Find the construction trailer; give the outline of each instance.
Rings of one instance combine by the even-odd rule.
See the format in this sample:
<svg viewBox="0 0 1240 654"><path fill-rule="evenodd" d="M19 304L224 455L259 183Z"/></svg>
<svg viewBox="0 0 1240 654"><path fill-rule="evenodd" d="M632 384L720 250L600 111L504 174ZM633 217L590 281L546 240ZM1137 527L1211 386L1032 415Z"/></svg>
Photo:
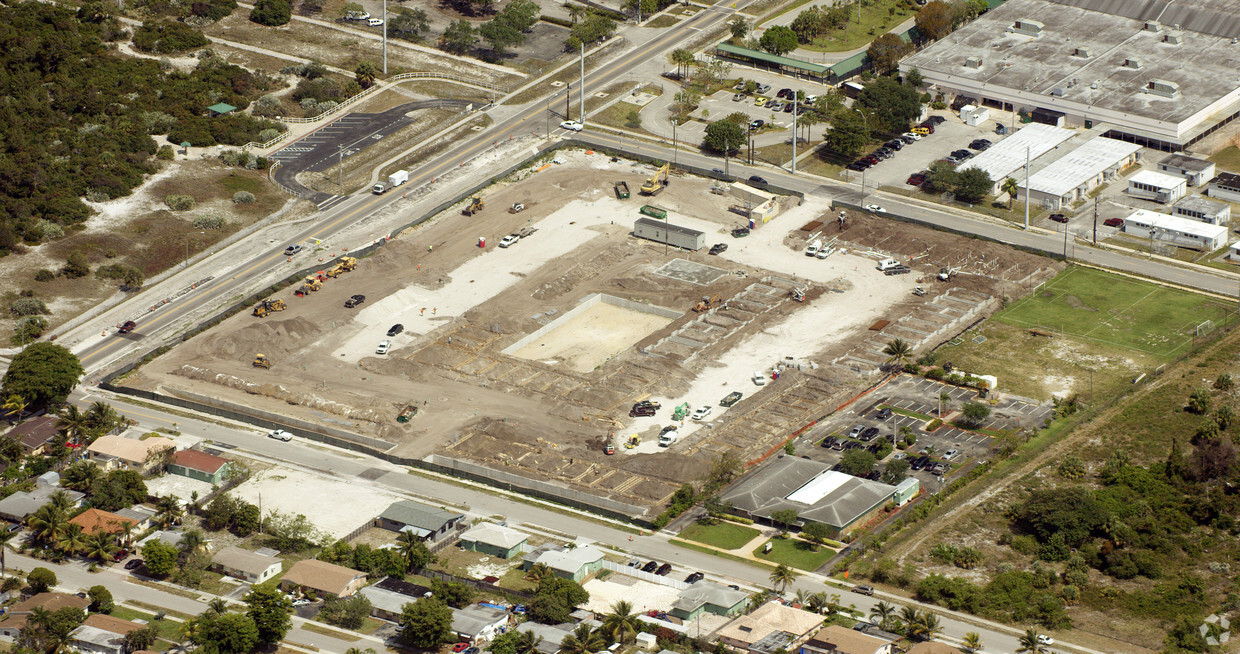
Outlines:
<svg viewBox="0 0 1240 654"><path fill-rule="evenodd" d="M695 251L704 247L706 243L706 237L704 232L644 217L638 219L635 223L633 234L638 237L684 249Z"/></svg>

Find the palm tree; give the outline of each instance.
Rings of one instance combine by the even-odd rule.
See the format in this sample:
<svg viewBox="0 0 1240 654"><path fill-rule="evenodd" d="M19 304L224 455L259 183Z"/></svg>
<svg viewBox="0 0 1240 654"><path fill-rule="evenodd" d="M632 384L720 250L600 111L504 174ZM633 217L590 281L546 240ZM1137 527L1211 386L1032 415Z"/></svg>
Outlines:
<svg viewBox="0 0 1240 654"><path fill-rule="evenodd" d="M542 640L542 636L535 636L531 631L520 631L516 640L513 644L515 650L515 654L532 654L537 646Z"/></svg>
<svg viewBox="0 0 1240 654"><path fill-rule="evenodd" d="M872 607L869 614L871 618L879 618L879 624L883 630L887 628L891 619L895 615L896 611L895 607L891 604L885 601L881 601Z"/></svg>
<svg viewBox="0 0 1240 654"><path fill-rule="evenodd" d="M78 442L82 435L86 433L90 424L90 420L87 414L80 411L76 405L68 404L59 415L59 429L67 438L70 442Z"/></svg>
<svg viewBox="0 0 1240 654"><path fill-rule="evenodd" d="M930 611L926 611L917 615L917 619L909 624L909 636L918 639L925 641L931 640L938 636L942 631L942 627L939 619L936 614Z"/></svg>
<svg viewBox="0 0 1240 654"><path fill-rule="evenodd" d="M105 531L101 530L87 538L85 553L88 557L97 559L102 562L110 560L118 549L114 535Z"/></svg>
<svg viewBox="0 0 1240 654"><path fill-rule="evenodd" d="M899 338L895 338L887 344L882 353L889 356L888 363L894 363L895 369L902 369L904 360L912 354L913 346L909 343Z"/></svg>
<svg viewBox="0 0 1240 654"><path fill-rule="evenodd" d="M901 622L905 625L906 629L910 629L912 625L916 622L919 617L919 612L915 607L909 606L904 606L900 611L900 616Z"/></svg>
<svg viewBox="0 0 1240 654"><path fill-rule="evenodd" d="M0 409L4 410L6 417L15 417L19 419L26 408L30 404L21 395L15 394L10 394L0 406Z"/></svg>
<svg viewBox="0 0 1240 654"><path fill-rule="evenodd" d="M86 550L88 538L84 533L81 526L76 524L67 524L66 527L55 542L55 547L64 553L71 556Z"/></svg>
<svg viewBox="0 0 1240 654"><path fill-rule="evenodd" d="M64 491L56 490L49 498L49 505L54 507L56 510L67 513L73 506L74 502Z"/></svg>
<svg viewBox="0 0 1240 654"><path fill-rule="evenodd" d="M1006 178L1001 187L1001 191L1009 195L1009 210L1011 210L1015 197L1017 194L1019 186L1017 180L1011 177Z"/></svg>
<svg viewBox="0 0 1240 654"><path fill-rule="evenodd" d="M65 486L69 489L86 492L97 479L103 475L102 471L95 463L85 460L80 460L69 465L62 474L62 480Z"/></svg>
<svg viewBox="0 0 1240 654"><path fill-rule="evenodd" d="M1049 651L1048 647L1042 642L1043 636L1034 628L1028 628L1024 634L1019 639L1019 647L1014 651L1018 654L1047 654Z"/></svg>
<svg viewBox="0 0 1240 654"><path fill-rule="evenodd" d="M543 563L535 563L527 573L526 578L537 583L541 582L544 579L550 577L552 573L549 567Z"/></svg>
<svg viewBox="0 0 1240 654"><path fill-rule="evenodd" d="M962 646L972 654L975 654L981 650L983 646L982 640L979 634L975 632L966 633L962 642Z"/></svg>
<svg viewBox="0 0 1240 654"><path fill-rule="evenodd" d="M36 540L43 543L53 543L57 542L67 526L67 519L64 511L49 503L40 508L26 520Z"/></svg>
<svg viewBox="0 0 1240 654"><path fill-rule="evenodd" d="M185 532L182 536L177 546L181 550L181 554L187 559L199 550L205 543L205 537L202 531L197 529L192 529Z"/></svg>
<svg viewBox="0 0 1240 654"><path fill-rule="evenodd" d="M820 591L811 595L807 599L806 608L813 612L821 614L828 603L826 591Z"/></svg>
<svg viewBox="0 0 1240 654"><path fill-rule="evenodd" d="M671 53L670 57L673 63L677 65L677 71L679 76L684 77L686 68L696 63L696 59L691 50L683 48L677 48Z"/></svg>
<svg viewBox="0 0 1240 654"><path fill-rule="evenodd" d="M798 589L794 595L793 602L801 607L805 607L811 594L810 592L805 589Z"/></svg>
<svg viewBox="0 0 1240 654"><path fill-rule="evenodd" d="M107 426L117 421L120 417L115 410L110 405L103 401L94 401L87 411L87 415L92 424L97 427Z"/></svg>
<svg viewBox="0 0 1240 654"><path fill-rule="evenodd" d="M171 495L157 498L156 506L157 508L156 523L162 528L167 528L180 523L184 513L183 509L178 498ZM405 533L411 532L402 532L402 536Z"/></svg>
<svg viewBox="0 0 1240 654"><path fill-rule="evenodd" d="M431 555L424 542L414 533L410 531L400 532L397 538L397 550L404 559L408 569L419 568L429 564L435 560Z"/></svg>
<svg viewBox="0 0 1240 654"><path fill-rule="evenodd" d="M599 633L593 630L588 625L579 624L576 629L561 641L560 651L566 654L586 654L602 650L606 645L605 638Z"/></svg>
<svg viewBox="0 0 1240 654"><path fill-rule="evenodd" d="M785 564L779 564L770 574L769 579L772 584L781 594L795 581L798 576L796 572Z"/></svg>
<svg viewBox="0 0 1240 654"><path fill-rule="evenodd" d="M563 5L570 17L572 24L574 24L584 15L585 11L581 6L570 2L567 2Z"/></svg>
<svg viewBox="0 0 1240 654"><path fill-rule="evenodd" d="M228 606L227 601L220 597L216 597L209 602L207 610L217 615L222 615L227 612Z"/></svg>
<svg viewBox="0 0 1240 654"><path fill-rule="evenodd" d="M636 615L630 602L622 600L612 604L612 611L605 616L603 622L603 630L613 639L623 645L638 631Z"/></svg>

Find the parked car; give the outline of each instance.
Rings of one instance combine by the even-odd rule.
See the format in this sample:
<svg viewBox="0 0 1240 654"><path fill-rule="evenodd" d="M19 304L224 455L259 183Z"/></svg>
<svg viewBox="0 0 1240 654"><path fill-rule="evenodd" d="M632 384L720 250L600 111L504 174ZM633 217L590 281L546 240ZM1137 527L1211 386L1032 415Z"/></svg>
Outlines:
<svg viewBox="0 0 1240 654"><path fill-rule="evenodd" d="M938 115L934 115L929 117L923 122L936 126L945 122L945 118Z"/></svg>
<svg viewBox="0 0 1240 654"><path fill-rule="evenodd" d="M876 481L880 479L882 475L878 470L872 470L864 476L866 480Z"/></svg>
<svg viewBox="0 0 1240 654"><path fill-rule="evenodd" d="M760 119L756 119L750 122L749 128L752 130L760 129L764 124L765 126L765 121Z"/></svg>
<svg viewBox="0 0 1240 654"><path fill-rule="evenodd" d="M944 457L947 460L952 460L958 455L959 451L955 449L950 449L945 452Z"/></svg>
<svg viewBox="0 0 1240 654"><path fill-rule="evenodd" d="M693 420L698 421L702 420L709 416L712 412L712 407L708 405L703 405L696 409L693 413L691 417Z"/></svg>
<svg viewBox="0 0 1240 654"><path fill-rule="evenodd" d="M902 139L894 139L885 143L884 146L896 151L901 151L905 144Z"/></svg>
<svg viewBox="0 0 1240 654"><path fill-rule="evenodd" d="M959 149L952 152L951 155L962 161L966 160L972 157L973 153L967 150L963 149Z"/></svg>
<svg viewBox="0 0 1240 654"><path fill-rule="evenodd" d="M642 567L642 571L650 573L655 571L659 566L658 562L653 560L648 562Z"/></svg>
<svg viewBox="0 0 1240 654"><path fill-rule="evenodd" d="M927 177L925 174L917 173L912 174L914 175L910 175L906 182L909 185L916 186L920 186L926 181Z"/></svg>
<svg viewBox="0 0 1240 654"><path fill-rule="evenodd" d="M865 429L865 425L859 424L854 425L848 435L851 438L855 438L861 434Z"/></svg>
<svg viewBox="0 0 1240 654"><path fill-rule="evenodd" d="M1124 220L1120 218L1109 218L1104 221L1103 225L1110 227L1122 228L1124 225Z"/></svg>
<svg viewBox="0 0 1240 654"><path fill-rule="evenodd" d="M848 164L845 169L851 170L856 172L860 172L866 170L870 165L862 161L858 160Z"/></svg>
<svg viewBox="0 0 1240 654"><path fill-rule="evenodd" d="M142 566L145 562L141 559L133 559L125 563L124 568L126 570L134 570Z"/></svg>
<svg viewBox="0 0 1240 654"><path fill-rule="evenodd" d="M1065 215L1061 213L1052 213L1049 217L1049 219L1055 222L1064 223L1068 223L1069 219Z"/></svg>
<svg viewBox="0 0 1240 654"><path fill-rule="evenodd" d="M756 90L760 94L766 94L770 92L771 88L770 84L763 84L759 83Z"/></svg>
<svg viewBox="0 0 1240 654"><path fill-rule="evenodd" d="M874 590L871 586L865 585L858 585L853 587L853 592L869 596L874 596Z"/></svg>
<svg viewBox="0 0 1240 654"><path fill-rule="evenodd" d="M907 132L901 135L902 140L909 144L921 140L921 136L918 135L912 132Z"/></svg>
<svg viewBox="0 0 1240 654"><path fill-rule="evenodd" d="M500 241L498 245L501 248L507 248L514 244L518 242L520 238L519 234L514 233L504 236Z"/></svg>
<svg viewBox="0 0 1240 654"><path fill-rule="evenodd" d="M365 296L360 294L355 294L350 297L344 304L344 308L354 308L362 304L365 300Z"/></svg>
<svg viewBox="0 0 1240 654"><path fill-rule="evenodd" d="M833 436L829 436L821 442L821 446L825 448L830 448L838 442L837 438Z"/></svg>
<svg viewBox="0 0 1240 654"><path fill-rule="evenodd" d="M765 179L760 176L756 175L751 175L748 179L748 181L761 187L765 187L768 183Z"/></svg>
<svg viewBox="0 0 1240 654"><path fill-rule="evenodd" d="M368 26L374 27L378 27L383 26L385 20L378 18L372 18L367 19Z"/></svg>
<svg viewBox="0 0 1240 654"><path fill-rule="evenodd" d="M784 88L777 91L776 97L781 98L785 98L792 99L794 96L794 91L790 88Z"/></svg>
<svg viewBox="0 0 1240 654"><path fill-rule="evenodd" d="M684 579L685 583L692 584L703 579L705 574L699 571L700 572L694 572L689 575Z"/></svg>
<svg viewBox="0 0 1240 654"><path fill-rule="evenodd" d="M754 101L755 106L760 107L765 107L770 100L771 99L767 98L760 96L755 97L755 103Z"/></svg>
<svg viewBox="0 0 1240 654"><path fill-rule="evenodd" d="M303 246L295 244L289 246L284 250L283 254L286 256L291 256L296 254L300 252L303 248Z"/></svg>
<svg viewBox="0 0 1240 654"><path fill-rule="evenodd" d="M387 336L392 337L402 333L404 329L403 324L398 323L392 326L387 332Z"/></svg>
<svg viewBox="0 0 1240 654"><path fill-rule="evenodd" d="M893 414L892 409L888 407L884 407L875 414L874 418L878 420L887 420L891 418Z"/></svg>
<svg viewBox="0 0 1240 654"><path fill-rule="evenodd" d="M924 126L919 126L912 129L911 132L922 137L928 136L931 132L931 128Z"/></svg>
<svg viewBox="0 0 1240 654"><path fill-rule="evenodd" d="M670 563L663 563L655 572L655 574L661 576L665 576L671 571L672 567Z"/></svg>
<svg viewBox="0 0 1240 654"><path fill-rule="evenodd" d="M281 429L277 429L269 432L268 437L281 441L287 442L292 440L292 435L286 431Z"/></svg>
<svg viewBox="0 0 1240 654"><path fill-rule="evenodd" d="M391 342L387 340L383 340L377 347L376 350L376 354L383 355L387 354L391 347Z"/></svg>
<svg viewBox="0 0 1240 654"><path fill-rule="evenodd" d="M743 93L736 93L735 95L734 93L732 100L733 102L737 102L742 101L745 97Z"/></svg>
<svg viewBox="0 0 1240 654"><path fill-rule="evenodd" d="M969 147L975 150L979 151L983 151L989 148L992 144L991 140L985 139L976 139L970 143Z"/></svg>
<svg viewBox="0 0 1240 654"><path fill-rule="evenodd" d="M629 415L631 417L646 417L653 416L657 413L654 407L646 405L636 405L631 408Z"/></svg>
<svg viewBox="0 0 1240 654"><path fill-rule="evenodd" d="M466 642L459 642L453 646L452 651L457 653L462 652L469 647L470 647L470 643Z"/></svg>
<svg viewBox="0 0 1240 654"><path fill-rule="evenodd" d="M793 103L785 104L782 110L785 113L791 113L798 107Z"/></svg>
<svg viewBox="0 0 1240 654"><path fill-rule="evenodd" d="M746 88L746 81L742 79L738 79L738 82L733 86L733 90L742 91Z"/></svg>
<svg viewBox="0 0 1240 654"><path fill-rule="evenodd" d="M709 255L718 255L722 253L728 249L728 245L725 243L716 243L709 251Z"/></svg>
<svg viewBox="0 0 1240 654"><path fill-rule="evenodd" d="M879 435L879 428L871 426L865 429L862 433L860 439L867 442L872 440Z"/></svg>
<svg viewBox="0 0 1240 654"><path fill-rule="evenodd" d="M748 236L750 233L750 229L747 227L738 227L731 230L731 235L735 238L740 238Z"/></svg>

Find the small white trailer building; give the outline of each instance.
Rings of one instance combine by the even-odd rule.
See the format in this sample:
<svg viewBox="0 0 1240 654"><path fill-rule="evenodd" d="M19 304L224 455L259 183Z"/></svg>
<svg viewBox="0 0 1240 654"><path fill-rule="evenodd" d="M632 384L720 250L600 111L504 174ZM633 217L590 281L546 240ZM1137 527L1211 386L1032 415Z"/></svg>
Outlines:
<svg viewBox="0 0 1240 654"><path fill-rule="evenodd" d="M1183 217L1213 225L1220 225L1228 223L1230 219L1230 204L1209 199L1203 196L1196 195L1183 198L1172 207L1172 215Z"/></svg>
<svg viewBox="0 0 1240 654"><path fill-rule="evenodd" d="M1129 179L1127 193L1131 196L1164 204L1173 204L1185 195L1187 183L1185 178L1152 171L1146 170L1138 173Z"/></svg>
<svg viewBox="0 0 1240 654"><path fill-rule="evenodd" d="M1179 247L1203 251L1209 251L1224 247L1228 231L1226 226L1211 225L1194 220L1146 210L1137 210L1124 220L1123 232L1142 238L1146 238Z"/></svg>
<svg viewBox="0 0 1240 654"><path fill-rule="evenodd" d="M1204 185L1215 176L1216 167L1214 162L1181 154L1172 154L1161 160L1158 164L1158 170L1165 173L1185 177L1189 186L1195 187Z"/></svg>

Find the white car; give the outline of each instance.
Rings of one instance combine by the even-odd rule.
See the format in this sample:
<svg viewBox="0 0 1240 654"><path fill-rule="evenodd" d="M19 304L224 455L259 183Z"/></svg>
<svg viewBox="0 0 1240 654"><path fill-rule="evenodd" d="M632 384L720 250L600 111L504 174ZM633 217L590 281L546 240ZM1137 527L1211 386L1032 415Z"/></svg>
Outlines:
<svg viewBox="0 0 1240 654"><path fill-rule="evenodd" d="M378 345L376 350L376 354L383 355L388 353L391 347L391 342L388 340L384 340Z"/></svg>
<svg viewBox="0 0 1240 654"><path fill-rule="evenodd" d="M703 405L694 411L691 417L695 420L699 421L704 419L712 413L712 407L708 405Z"/></svg>
<svg viewBox="0 0 1240 654"><path fill-rule="evenodd" d="M289 433L281 429L277 429L269 432L268 437L281 441L287 442L292 440L292 435Z"/></svg>
<svg viewBox="0 0 1240 654"><path fill-rule="evenodd" d="M1050 637L1042 634L1038 634L1036 638L1038 644L1050 646L1054 644L1054 640Z"/></svg>
<svg viewBox="0 0 1240 654"><path fill-rule="evenodd" d="M873 204L865 205L865 209L873 213L883 213L885 212L884 208L879 205Z"/></svg>
<svg viewBox="0 0 1240 654"><path fill-rule="evenodd" d="M368 18L367 21L368 26L374 27L378 27L383 25L384 23L383 19L377 18Z"/></svg>
<svg viewBox="0 0 1240 654"><path fill-rule="evenodd" d="M955 449L951 449L944 453L944 458L948 460L954 459L958 454L958 450Z"/></svg>
<svg viewBox="0 0 1240 654"><path fill-rule="evenodd" d="M765 374L761 371L757 371L753 374L752 381L756 386L763 386L767 383L767 378Z"/></svg>
<svg viewBox="0 0 1240 654"><path fill-rule="evenodd" d="M516 243L521 237L517 234L509 234L502 239L498 244L500 248L506 248Z"/></svg>
<svg viewBox="0 0 1240 654"><path fill-rule="evenodd" d="M575 121L567 120L560 123L561 128L569 130L578 132L582 131L583 127L582 123Z"/></svg>
<svg viewBox="0 0 1240 654"><path fill-rule="evenodd" d="M920 135L910 132L905 133L900 136L905 139L910 139L914 141L918 141L922 138Z"/></svg>

